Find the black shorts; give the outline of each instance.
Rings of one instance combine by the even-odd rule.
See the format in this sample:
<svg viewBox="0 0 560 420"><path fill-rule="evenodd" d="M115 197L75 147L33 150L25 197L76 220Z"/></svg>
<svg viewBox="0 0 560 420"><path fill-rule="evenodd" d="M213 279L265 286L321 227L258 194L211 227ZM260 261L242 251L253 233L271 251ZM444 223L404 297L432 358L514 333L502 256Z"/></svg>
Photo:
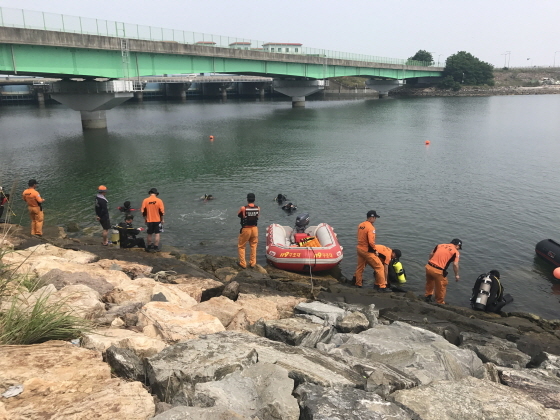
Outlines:
<svg viewBox="0 0 560 420"><path fill-rule="evenodd" d="M108 219L100 219L99 222L104 230L109 230L111 228L110 219L106 218Z"/></svg>
<svg viewBox="0 0 560 420"><path fill-rule="evenodd" d="M147 225L147 234L157 234L161 232L161 222L148 222Z"/></svg>

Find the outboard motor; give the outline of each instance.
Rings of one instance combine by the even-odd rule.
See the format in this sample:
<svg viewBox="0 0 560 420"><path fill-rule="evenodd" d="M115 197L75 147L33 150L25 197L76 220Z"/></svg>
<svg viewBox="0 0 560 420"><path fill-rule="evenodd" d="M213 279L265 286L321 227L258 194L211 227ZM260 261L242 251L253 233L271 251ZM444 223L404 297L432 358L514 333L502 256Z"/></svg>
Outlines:
<svg viewBox="0 0 560 420"><path fill-rule="evenodd" d="M487 303L490 293L492 282L489 275L486 275L480 284L480 288L477 296L473 305L473 309L484 311L486 308Z"/></svg>
<svg viewBox="0 0 560 420"><path fill-rule="evenodd" d="M304 213L306 214L301 214L296 217L295 230L298 233L304 233L309 223L310 219L310 217L308 213Z"/></svg>

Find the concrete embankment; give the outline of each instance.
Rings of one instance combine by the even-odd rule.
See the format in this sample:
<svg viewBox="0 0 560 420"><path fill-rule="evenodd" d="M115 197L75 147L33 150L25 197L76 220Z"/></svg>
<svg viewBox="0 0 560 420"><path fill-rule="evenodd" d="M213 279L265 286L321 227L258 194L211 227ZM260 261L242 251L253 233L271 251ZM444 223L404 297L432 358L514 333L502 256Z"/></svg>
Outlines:
<svg viewBox="0 0 560 420"><path fill-rule="evenodd" d="M101 246L98 238L67 238L62 228L44 228L44 239L30 238L21 227L13 226L5 244L2 263L12 266L20 274L40 279L41 290L8 289L22 306L48 293L51 302L64 302L68 309L95 322L96 330L84 335L78 345L56 340L29 346L0 346L0 393L11 390L0 402L0 419L47 418L149 419L166 420L182 418L213 419L313 419L336 418L355 420L376 418L441 420L482 418L503 419L560 419L560 320L546 320L528 313L486 314L459 307L430 304L411 293L380 294L373 290L352 288L330 275L312 277L286 272L269 266L240 270L234 258L209 255L187 255L169 248L158 254Z"/></svg>

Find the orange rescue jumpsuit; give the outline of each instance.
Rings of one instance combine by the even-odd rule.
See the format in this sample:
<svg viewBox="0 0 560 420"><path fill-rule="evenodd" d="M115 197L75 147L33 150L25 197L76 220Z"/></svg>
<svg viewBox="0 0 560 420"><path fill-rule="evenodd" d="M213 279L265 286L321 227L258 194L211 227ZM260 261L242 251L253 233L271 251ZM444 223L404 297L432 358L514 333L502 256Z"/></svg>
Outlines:
<svg viewBox="0 0 560 420"><path fill-rule="evenodd" d="M355 274L355 284L358 286L362 286L363 274L366 264L370 265L375 271L375 284L380 288L386 288L386 281L384 267L379 257L375 254L376 250L375 241L375 226L370 222L366 220L359 225L357 231L357 256L358 262Z"/></svg>
<svg viewBox="0 0 560 420"><path fill-rule="evenodd" d="M449 264L454 261L458 263L461 255L454 244L440 244L435 247L429 260L427 265L425 266L426 272L426 277L425 296L427 297L433 295L435 290L435 301L440 304L445 304L444 298L445 299L448 282L447 276L443 272L447 270Z"/></svg>
<svg viewBox="0 0 560 420"><path fill-rule="evenodd" d="M31 221L31 235L42 235L42 230L44 218L44 215L40 204L44 201L37 190L33 188L28 188L23 192L22 197L25 202L26 200Z"/></svg>
<svg viewBox="0 0 560 420"><path fill-rule="evenodd" d="M257 224L260 208L253 203L248 203L247 205L241 207L238 213L238 217L240 217L242 226L238 239L238 255L239 265L246 269L245 248L248 241L250 245L250 267L254 267L256 264L256 259L258 239L258 229Z"/></svg>

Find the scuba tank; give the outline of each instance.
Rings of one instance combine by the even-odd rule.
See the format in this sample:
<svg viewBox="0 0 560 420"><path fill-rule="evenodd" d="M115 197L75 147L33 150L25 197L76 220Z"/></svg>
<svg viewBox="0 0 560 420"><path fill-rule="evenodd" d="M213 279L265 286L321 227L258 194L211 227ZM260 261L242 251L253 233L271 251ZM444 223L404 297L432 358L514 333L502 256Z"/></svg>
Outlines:
<svg viewBox="0 0 560 420"><path fill-rule="evenodd" d="M392 265L394 270L396 274L397 279L399 283L406 283L406 276L401 262L400 262L397 258Z"/></svg>
<svg viewBox="0 0 560 420"><path fill-rule="evenodd" d="M113 244L119 244L119 231L116 229L112 229L111 233L111 237L110 239Z"/></svg>
<svg viewBox="0 0 560 420"><path fill-rule="evenodd" d="M479 291L473 304L473 309L485 311L487 303L490 293L492 282L489 275L486 275L481 281Z"/></svg>

